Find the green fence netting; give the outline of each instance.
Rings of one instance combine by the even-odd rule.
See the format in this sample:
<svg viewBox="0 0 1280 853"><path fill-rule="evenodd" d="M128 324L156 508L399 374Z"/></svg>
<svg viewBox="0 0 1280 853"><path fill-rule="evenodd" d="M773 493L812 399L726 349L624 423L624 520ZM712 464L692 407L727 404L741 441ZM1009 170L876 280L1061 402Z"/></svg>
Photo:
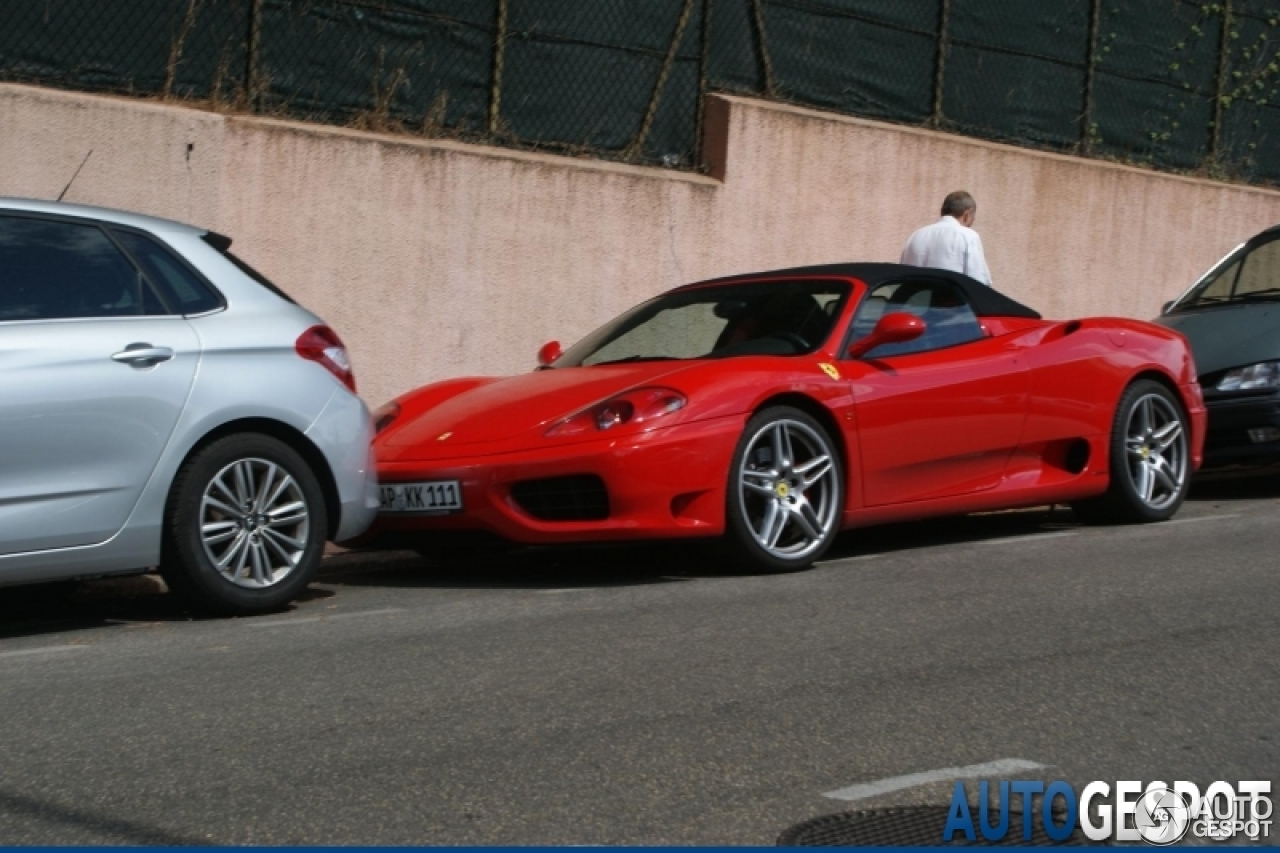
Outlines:
<svg viewBox="0 0 1280 853"><path fill-rule="evenodd" d="M5 0L0 3L0 79L37 82L77 89L149 95L163 94L202 99L227 95L242 82L246 67L246 37L250 0L207 0L194 6L169 0L131 0L127 3L95 2L91 0Z"/></svg>
<svg viewBox="0 0 1280 853"><path fill-rule="evenodd" d="M413 131L445 128L476 132L485 128L496 0L403 0L395 4L325 0L301 3L278 0L259 0L256 25L248 28L255 60L246 88L255 109L333 123L398 123Z"/></svg>
<svg viewBox="0 0 1280 853"><path fill-rule="evenodd" d="M539 0L130 0L5 0L0 5L0 78L85 90L206 100L259 113L572 152L687 168L697 168L703 97L708 91L742 92L845 113L944 129L1007 142L1263 182L1280 180L1280 0L1059 0L1055 4L1012 0Z"/></svg>
<svg viewBox="0 0 1280 853"><path fill-rule="evenodd" d="M1057 0L1052 4L1028 3L1023 0L985 0L981 2L952 2L948 24L948 50L943 68L943 92L942 113L946 121L962 132L1012 141L1026 141L1065 149L1080 141L1080 123L1087 80L1087 46L1090 34L1091 0Z"/></svg>

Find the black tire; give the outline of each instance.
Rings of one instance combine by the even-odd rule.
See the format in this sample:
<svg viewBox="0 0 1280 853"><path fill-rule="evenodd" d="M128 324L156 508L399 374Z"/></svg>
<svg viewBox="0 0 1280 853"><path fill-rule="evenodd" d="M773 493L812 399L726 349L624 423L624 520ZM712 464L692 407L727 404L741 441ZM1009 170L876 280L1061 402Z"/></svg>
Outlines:
<svg viewBox="0 0 1280 853"><path fill-rule="evenodd" d="M328 522L324 496L315 473L298 453L282 441L255 432L223 437L200 450L183 464L171 488L165 518L161 573L169 587L195 609L214 615L250 615L280 609L301 594L318 570L327 536ZM265 478L273 465L291 479L291 486L282 477L275 482L283 489L272 512L272 504L234 507L248 514L236 517L214 507L203 509L206 490L215 490L214 479L219 478L237 492L236 468ZM230 524L230 540L206 546L201 528ZM218 568L211 553L221 555L236 547L227 568L237 579L233 580ZM300 513L279 514L300 503L306 524L290 521ZM230 507L229 492L211 491L219 501ZM265 570L259 571L260 561L269 560ZM245 491L258 492L256 483ZM269 570L278 561L278 573ZM243 572L236 572L237 564L243 564ZM272 516L284 522L271 522Z"/></svg>
<svg viewBox="0 0 1280 853"><path fill-rule="evenodd" d="M728 475L726 507L726 532L723 555L734 566L745 564L758 572L787 572L808 568L828 550L840 530L844 496L843 462L835 441L818 421L803 411L785 405L761 410L749 420L738 443ZM778 428L784 429L795 452L780 468L773 463ZM761 529L766 541L774 530L768 519L780 524L771 547L756 534ZM804 486L805 478L821 471L819 478ZM770 503L776 505L775 516L768 516ZM825 457L829 465L824 468L818 457Z"/></svg>
<svg viewBox="0 0 1280 853"><path fill-rule="evenodd" d="M1072 504L1073 511L1083 522L1096 524L1150 523L1166 520L1176 514L1188 492L1191 474L1188 435L1189 420L1178 397L1160 382L1139 379L1126 388L1117 407L1108 446L1110 473L1108 491L1101 496ZM1150 405L1150 419L1163 421L1156 431L1164 430L1176 420L1176 434L1167 446L1160 446L1168 436L1153 436L1148 428L1144 440L1138 441L1137 434L1143 432L1134 418L1142 419L1138 406ZM1152 484L1147 498L1142 491L1147 482L1139 469L1146 469ZM1154 472L1157 468L1164 472L1163 477Z"/></svg>

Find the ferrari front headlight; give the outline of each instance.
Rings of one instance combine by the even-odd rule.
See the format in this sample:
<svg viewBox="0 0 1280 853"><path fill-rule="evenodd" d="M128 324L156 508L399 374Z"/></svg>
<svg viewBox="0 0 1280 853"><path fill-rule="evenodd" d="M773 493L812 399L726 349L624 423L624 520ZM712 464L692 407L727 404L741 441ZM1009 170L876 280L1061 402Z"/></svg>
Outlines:
<svg viewBox="0 0 1280 853"><path fill-rule="evenodd" d="M1280 388L1280 361L1270 361L1229 370L1215 386L1217 391L1232 391L1255 390L1273 388Z"/></svg>
<svg viewBox="0 0 1280 853"><path fill-rule="evenodd" d="M589 431L593 428L602 432L627 423L642 424L680 410L687 404L687 398L680 392L669 388L649 387L629 391L581 411L554 424L546 433L547 437L573 435Z"/></svg>

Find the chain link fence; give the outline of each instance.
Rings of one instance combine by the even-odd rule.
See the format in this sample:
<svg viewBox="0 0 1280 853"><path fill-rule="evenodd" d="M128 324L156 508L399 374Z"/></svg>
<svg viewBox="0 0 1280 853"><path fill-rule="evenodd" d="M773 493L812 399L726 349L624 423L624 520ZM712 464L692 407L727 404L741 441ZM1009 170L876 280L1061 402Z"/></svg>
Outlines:
<svg viewBox="0 0 1280 853"><path fill-rule="evenodd" d="M1280 38L1280 0L1060 0L1052 5L1015 0L556 0L132 0L128 4L84 0L6 0L0 4L0 78L77 89L208 101L218 107L366 128L459 138L697 169L703 96L716 90L756 95L856 115L943 129L996 140L1258 182L1280 182Z"/></svg>

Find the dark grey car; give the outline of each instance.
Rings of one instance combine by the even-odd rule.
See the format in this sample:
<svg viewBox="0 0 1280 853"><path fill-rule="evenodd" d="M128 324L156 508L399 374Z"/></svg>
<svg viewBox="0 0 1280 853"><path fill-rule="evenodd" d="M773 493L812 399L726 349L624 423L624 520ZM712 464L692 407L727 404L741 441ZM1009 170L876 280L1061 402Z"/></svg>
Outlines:
<svg viewBox="0 0 1280 853"><path fill-rule="evenodd" d="M1155 322L1183 333L1190 341L1209 416L1205 453L1205 466L1280 460L1280 225L1256 235L1224 258L1177 300L1167 305Z"/></svg>

